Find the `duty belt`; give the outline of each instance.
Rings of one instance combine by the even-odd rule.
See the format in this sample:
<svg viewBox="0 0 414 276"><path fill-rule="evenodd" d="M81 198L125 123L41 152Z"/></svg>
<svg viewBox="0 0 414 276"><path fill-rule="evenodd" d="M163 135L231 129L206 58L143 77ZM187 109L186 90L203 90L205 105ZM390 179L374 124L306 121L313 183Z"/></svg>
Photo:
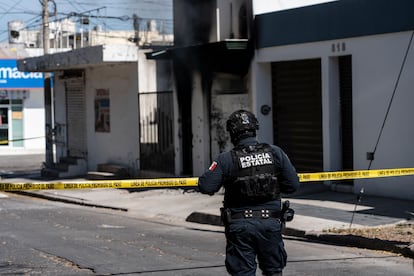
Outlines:
<svg viewBox="0 0 414 276"><path fill-rule="evenodd" d="M251 210L250 209L246 210L237 212L231 212L231 219L238 219L257 218L280 218L280 212L266 209L256 210Z"/></svg>

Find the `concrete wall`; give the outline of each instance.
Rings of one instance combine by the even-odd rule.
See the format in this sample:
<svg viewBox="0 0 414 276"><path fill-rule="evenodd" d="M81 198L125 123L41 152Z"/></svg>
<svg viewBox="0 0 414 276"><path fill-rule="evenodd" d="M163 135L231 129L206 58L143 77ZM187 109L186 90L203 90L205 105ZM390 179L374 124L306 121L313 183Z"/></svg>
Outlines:
<svg viewBox="0 0 414 276"><path fill-rule="evenodd" d="M414 125L412 121L414 110L412 106L414 99L414 94L412 90L414 83L413 75L414 71L414 48L412 44L403 67L403 62L412 32L405 32L358 39L355 44L357 51L353 54L354 100L354 162L356 168L367 168L366 152L373 152L379 135L395 88L395 95L375 154L375 158L370 169L413 167L414 148L412 144L414 133ZM371 180L360 180L356 182L355 191L359 191L363 186L366 193L387 196L410 199L414 199L414 191L413 187L414 176L390 178ZM399 81L397 82L401 68L401 75Z"/></svg>
<svg viewBox="0 0 414 276"><path fill-rule="evenodd" d="M336 170L340 165L339 138L337 134L339 119L337 110L338 102L337 74L336 57L343 55L352 55L353 101L354 169L368 169L369 163L366 157L367 152L374 151L398 77L412 32L396 33L338 40L265 48L258 50L252 65L252 81L251 85L252 95L257 99L254 101L255 109L259 108L264 99L271 99L271 81L269 68L270 62L286 60L297 60L313 58L321 58L322 70L322 86L324 167L326 171ZM414 82L412 75L414 71L414 46L411 46L398 84L393 102L372 164L370 169L388 168L413 167L414 148L411 143L414 132L414 124L412 124L414 95L412 89ZM363 185L366 194L410 199L414 198L414 190L412 186L414 176L390 178L378 178L374 180L361 180L355 181L354 189L357 193ZM266 140L271 137L271 125L272 121L259 115L261 122L261 130L260 135Z"/></svg>
<svg viewBox="0 0 414 276"><path fill-rule="evenodd" d="M230 114L239 109L253 110L249 101L249 95L246 89L246 80L242 77L221 73L217 73L212 80L212 84L211 91L206 91L202 92L201 81L199 74L194 74L192 106L193 118L192 122L193 138L193 176L200 176L210 165L212 161L221 153L233 148L226 127L226 122Z"/></svg>
<svg viewBox="0 0 414 276"><path fill-rule="evenodd" d="M244 4L244 9L246 9L248 13L248 17L251 17L250 0L217 0L216 21L213 28L212 37L211 41L222 41L226 39L244 39L248 38L248 37L240 33L241 24L246 24L245 28L250 23L250 18L245 18L244 22L240 22L239 12ZM220 26L217 29L217 23Z"/></svg>
<svg viewBox="0 0 414 276"><path fill-rule="evenodd" d="M64 81L60 79L62 72L58 72L54 74L54 104L55 106L54 111L54 115L56 132L55 139L56 143L55 144L55 161L58 161L60 157L65 157L67 154L67 143L66 120L66 101L65 86Z"/></svg>
<svg viewBox="0 0 414 276"><path fill-rule="evenodd" d="M273 143L273 123L272 112L266 116L260 112L262 106L267 105L271 107L272 105L272 91L271 68L270 63L258 62L252 62L251 69L251 84L250 84L252 111L256 115L260 125L259 130L257 134L259 141L267 143Z"/></svg>
<svg viewBox="0 0 414 276"><path fill-rule="evenodd" d="M96 166L101 163L114 163L128 166L132 174L136 174L138 170L137 166L139 158L139 134L137 80L137 67L136 63L128 63L120 65L110 65L91 68L86 70L86 110L87 122L88 170L96 170ZM95 131L95 123L94 104L96 89L108 89L110 102L110 121L111 129L109 133Z"/></svg>
<svg viewBox="0 0 414 276"><path fill-rule="evenodd" d="M23 111L23 132L25 138L37 138L35 139L29 139L24 141L24 149L34 149L45 150L45 121L44 100L44 96L43 89L32 89L28 91L29 97L24 100Z"/></svg>
<svg viewBox="0 0 414 276"><path fill-rule="evenodd" d="M8 145L0 145L0 154L17 153L22 154L29 153L44 153L45 149L45 126L44 103L44 99L43 88L23 88L17 87L15 88L11 87L6 90L25 90L26 97L23 101L23 138L31 138L23 141L23 147L17 146L13 147L12 142ZM28 51L20 45L11 45L4 43L0 43L0 58L3 59L17 60L25 57L32 56L32 52ZM12 136L11 131L12 125L10 122L9 129L9 136ZM10 115L9 119L11 122L11 112L9 109Z"/></svg>
<svg viewBox="0 0 414 276"><path fill-rule="evenodd" d="M131 174L136 174L138 169L139 149L139 138L137 78L137 68L136 63L126 63L124 64L118 64L94 67L85 69L85 86L86 128L88 159L87 162L88 170L93 171L97 169L97 165L103 163L113 163L128 166ZM62 72L58 72L55 78L55 111L56 143L56 161L67 155L66 101L64 79L61 79ZM95 109L96 89L106 89L109 91L110 111L110 132L95 132Z"/></svg>
<svg viewBox="0 0 414 276"><path fill-rule="evenodd" d="M194 76L193 86L192 105L192 119L193 141L193 149L192 153L193 163L193 175L201 175L208 167L210 162L209 147L210 134L209 123L209 111L207 105L208 100L207 97L207 93L203 93L201 82L201 78L199 74L195 73Z"/></svg>
<svg viewBox="0 0 414 276"><path fill-rule="evenodd" d="M157 91L156 72L156 60L146 60L145 53L148 52L152 52L149 50L141 50L143 51L139 51L138 55L140 61L144 61L145 62L140 62L138 68L138 88L140 93L143 92L152 92Z"/></svg>
<svg viewBox="0 0 414 276"><path fill-rule="evenodd" d="M175 46L193 45L201 43L223 41L226 39L232 39L249 38L244 34L240 34L240 28L250 28L251 20L251 0L220 0L198 1L196 5L194 0L174 0L173 4L175 16L174 17L174 23L175 33L174 31ZM242 6L247 12L246 16L241 23L239 16Z"/></svg>

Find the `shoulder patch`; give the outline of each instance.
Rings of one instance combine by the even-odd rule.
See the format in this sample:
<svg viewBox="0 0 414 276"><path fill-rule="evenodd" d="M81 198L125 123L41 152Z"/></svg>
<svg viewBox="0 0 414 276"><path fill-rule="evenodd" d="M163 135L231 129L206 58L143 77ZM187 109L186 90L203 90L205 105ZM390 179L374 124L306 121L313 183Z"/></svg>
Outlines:
<svg viewBox="0 0 414 276"><path fill-rule="evenodd" d="M214 171L217 166L217 162L215 161L210 165L209 170L210 171Z"/></svg>

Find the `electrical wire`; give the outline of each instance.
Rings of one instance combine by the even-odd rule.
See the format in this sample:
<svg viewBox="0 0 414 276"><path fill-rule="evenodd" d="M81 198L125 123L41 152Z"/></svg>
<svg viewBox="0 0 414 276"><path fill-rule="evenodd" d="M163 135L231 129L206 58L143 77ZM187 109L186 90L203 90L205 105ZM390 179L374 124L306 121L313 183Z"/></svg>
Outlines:
<svg viewBox="0 0 414 276"><path fill-rule="evenodd" d="M122 0L118 1L108 0L99 1L99 4L95 1L69 0L53 0L56 3L58 19L71 17L71 11L77 14L81 14L92 7L103 6L105 8L83 15L91 20L89 25L104 26L105 30L133 30L133 13L138 14L142 22L141 26L145 26L150 20L155 20L162 23L158 24L163 33L172 33L172 0ZM23 19L25 14L37 15L41 17L41 4L44 3L40 0L33 4L33 0L21 0L11 4L9 0L0 0L0 11L3 10L5 12L0 12L0 21L10 21L19 20L23 21L28 28L35 28L41 26L41 20L37 21L30 19L30 21ZM8 30L0 30L0 36L7 34ZM40 9L38 13L34 12L34 5ZM8 37L3 38L5 39L0 38L0 40L6 41ZM57 19L52 17L51 23ZM116 16L125 12L126 15ZM109 13L115 14L113 15L106 15Z"/></svg>
<svg viewBox="0 0 414 276"><path fill-rule="evenodd" d="M388 118L393 101L400 81L400 78L402 74L408 55L409 51L411 47L414 35L414 31L412 31L410 39L406 50L405 53L402 64L400 68L396 82L394 86L393 92L387 108L386 114L381 127L380 132L377 139L373 152L374 156L380 141L386 122ZM371 159L367 170L371 169L371 164L372 166L373 159Z"/></svg>
<svg viewBox="0 0 414 276"><path fill-rule="evenodd" d="M390 99L380 131L373 152L374 157L378 147L378 146L384 130L386 122L388 118L396 93L400 80L408 55L409 51L411 47L414 35L414 31L412 31L408 45L398 74L397 79L395 83L391 98ZM355 212L356 214L357 205L361 202L362 196L364 192L364 188L363 185L357 197L357 200L355 204L354 209L352 213L352 217L350 222L349 229L351 229L354 218ZM374 159L372 158L369 163L368 170L370 170Z"/></svg>
<svg viewBox="0 0 414 276"><path fill-rule="evenodd" d="M5 13L6 14L9 12L21 3L23 0L18 1L15 5L14 5L9 8ZM3 17L0 17L0 21L2 18Z"/></svg>
<svg viewBox="0 0 414 276"><path fill-rule="evenodd" d="M24 3L22 4L23 0L20 0L13 5L9 5L10 1L4 1L0 3L0 7L8 7L4 9L5 11L4 13L0 13L1 14L0 18L0 22L4 22L5 25L7 25L6 20L6 15L8 18L12 18L11 14L12 15L16 15L16 19L10 19L10 21L16 20L20 18L17 15L31 14L29 15L37 15L36 18L41 16L41 12L37 13L33 12L33 9L27 9L25 5L25 8L20 8L22 7L18 5L24 5ZM0 36L1 36L8 33L8 29L4 30L0 30ZM0 42L4 42L8 40L8 39L7 35L6 37L1 39ZM30 22L35 19L32 18L28 20Z"/></svg>

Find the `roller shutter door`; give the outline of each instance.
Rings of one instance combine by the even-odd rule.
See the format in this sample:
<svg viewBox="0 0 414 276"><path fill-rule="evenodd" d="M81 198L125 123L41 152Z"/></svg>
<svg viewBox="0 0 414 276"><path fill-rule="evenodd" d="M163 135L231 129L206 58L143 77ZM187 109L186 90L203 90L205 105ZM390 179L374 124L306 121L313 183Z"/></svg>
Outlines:
<svg viewBox="0 0 414 276"><path fill-rule="evenodd" d="M289 156L296 168L298 172L317 172L323 170L322 122L321 78L321 63L320 59L313 59L311 60L289 61L272 63L272 85L273 107L274 139L275 144L279 145Z"/></svg>
<svg viewBox="0 0 414 276"><path fill-rule="evenodd" d="M66 101L67 123L67 142L68 156L73 157L86 158L87 154L86 129L85 100L84 81L82 73L82 77L68 78L65 83L66 85Z"/></svg>

